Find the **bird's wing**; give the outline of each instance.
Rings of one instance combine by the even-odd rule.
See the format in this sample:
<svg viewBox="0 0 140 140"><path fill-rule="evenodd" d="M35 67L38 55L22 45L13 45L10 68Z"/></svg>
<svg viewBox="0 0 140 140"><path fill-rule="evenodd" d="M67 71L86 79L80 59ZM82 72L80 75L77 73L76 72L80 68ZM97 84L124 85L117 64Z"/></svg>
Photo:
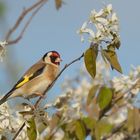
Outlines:
<svg viewBox="0 0 140 140"><path fill-rule="evenodd" d="M10 92L11 92L16 89L19 88L28 82L40 75L43 71L46 65L43 61L40 60L40 61L32 66L20 79L11 90Z"/></svg>
<svg viewBox="0 0 140 140"><path fill-rule="evenodd" d="M41 59L40 61L35 64L28 70L27 71L20 79L8 93L1 99L0 100L0 105L4 103L13 93L13 91L19 88L30 81L31 80L35 78L40 75L43 71L46 65Z"/></svg>

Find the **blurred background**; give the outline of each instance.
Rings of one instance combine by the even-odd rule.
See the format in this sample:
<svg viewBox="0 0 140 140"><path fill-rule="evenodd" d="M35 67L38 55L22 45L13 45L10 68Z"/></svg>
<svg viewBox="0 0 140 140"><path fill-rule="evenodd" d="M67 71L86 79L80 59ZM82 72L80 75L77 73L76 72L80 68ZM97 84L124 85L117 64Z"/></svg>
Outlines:
<svg viewBox="0 0 140 140"><path fill-rule="evenodd" d="M103 4L107 4L112 3L114 9L119 17L120 25L121 46L119 51L117 52L121 66L125 75L129 73L131 65L138 66L140 61L140 55L139 57L140 49L139 45L140 35L139 37L140 31L139 27L140 23L140 7L139 9L140 1L138 0L133 1L123 0L114 0L116 1L106 0L103 1L99 0L64 0L64 3L60 9L56 11L55 4L55 0L51 1L48 1L33 19L31 23L27 29L22 39L16 44L8 47L6 55L3 62L0 63L0 95L4 94L10 90L15 83L29 67L41 58L47 51L54 50L58 51L60 53L63 60L61 67L68 63L75 58L79 57L89 45L89 43L85 41L84 43L80 42L80 37L76 32L81 26L85 20L87 20L91 10L96 9L98 12L103 6ZM16 21L23 9L30 6L37 1L33 0L0 0L0 40L3 40L5 35L10 28L14 25ZM51 90L47 98L50 102L57 95L61 92L61 86L65 79L65 77L74 77L78 73L78 69L82 66L82 61L77 62L70 67L64 72ZM21 30L25 22L23 22L16 32L13 37L16 37ZM114 71L111 71L112 76L119 76L120 74Z"/></svg>

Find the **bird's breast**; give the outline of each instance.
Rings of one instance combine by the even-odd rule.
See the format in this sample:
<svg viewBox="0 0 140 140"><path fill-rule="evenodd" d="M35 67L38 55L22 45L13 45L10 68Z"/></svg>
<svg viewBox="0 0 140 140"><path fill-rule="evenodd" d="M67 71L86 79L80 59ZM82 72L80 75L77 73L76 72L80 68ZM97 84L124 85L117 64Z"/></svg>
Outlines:
<svg viewBox="0 0 140 140"><path fill-rule="evenodd" d="M51 65L47 66L45 70L44 69L44 74L45 76L43 77L47 77L45 78L51 81L53 81L56 77L58 75L59 69L58 67L50 66Z"/></svg>

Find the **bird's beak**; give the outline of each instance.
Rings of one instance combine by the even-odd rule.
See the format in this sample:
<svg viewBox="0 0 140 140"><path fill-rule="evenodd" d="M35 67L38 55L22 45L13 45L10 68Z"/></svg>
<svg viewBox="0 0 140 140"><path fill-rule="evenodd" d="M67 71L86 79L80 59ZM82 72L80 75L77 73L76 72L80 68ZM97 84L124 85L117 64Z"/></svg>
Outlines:
<svg viewBox="0 0 140 140"><path fill-rule="evenodd" d="M60 58L58 58L54 61L57 62L62 62L62 59Z"/></svg>

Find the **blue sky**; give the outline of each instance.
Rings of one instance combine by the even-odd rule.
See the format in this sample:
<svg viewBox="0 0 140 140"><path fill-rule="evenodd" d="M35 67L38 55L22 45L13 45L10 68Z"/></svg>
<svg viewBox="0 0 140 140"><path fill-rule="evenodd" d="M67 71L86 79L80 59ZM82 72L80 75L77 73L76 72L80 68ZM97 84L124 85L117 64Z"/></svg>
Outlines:
<svg viewBox="0 0 140 140"><path fill-rule="evenodd" d="M63 60L62 67L76 57L77 57L90 45L87 43L81 43L79 35L76 32L87 18L89 14L92 9L100 10L103 6L102 2L107 4L112 3L113 7L117 14L119 18L120 24L121 46L120 50L117 52L124 74L128 74L131 64L138 67L140 60L140 55L139 57L140 49L139 45L140 35L140 27L139 29L140 21L140 7L139 9L140 1L138 0L133 1L125 0L113 0L115 1L107 0L103 1L99 0L64 0L65 3L59 11L56 10L54 4L54 0L48 2L39 12L34 18L25 33L21 41L17 44L9 47L10 49L6 51L10 54L10 58L9 62L11 66L15 66L12 70L12 73L9 67L10 75L6 67L4 64L0 64L0 93L3 94L9 90L13 85L30 66L43 56L42 55L48 51L53 50L57 50L61 55ZM7 10L4 27L2 25L0 28L1 31L5 31L14 24L22 9L27 6L31 5L35 0L5 0L7 6ZM82 61L74 64L65 71L57 82L54 88L50 91L57 96L57 92L60 92L60 88L61 84L64 80L64 77L68 76L72 77L76 74L77 70L82 65ZM20 32L21 28L19 28L17 32L14 34L15 36ZM112 75L120 75L116 72L112 72Z"/></svg>

